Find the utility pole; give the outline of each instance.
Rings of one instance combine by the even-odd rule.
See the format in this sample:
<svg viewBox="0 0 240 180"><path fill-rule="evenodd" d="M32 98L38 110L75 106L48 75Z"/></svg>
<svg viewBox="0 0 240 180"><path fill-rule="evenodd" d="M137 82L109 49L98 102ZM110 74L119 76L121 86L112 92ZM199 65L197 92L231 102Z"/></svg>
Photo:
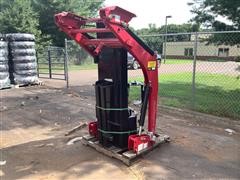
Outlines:
<svg viewBox="0 0 240 180"><path fill-rule="evenodd" d="M173 16L169 15L165 17L165 30L164 43L164 65L166 61L166 50L167 36L167 19L169 18L173 18L171 17Z"/></svg>

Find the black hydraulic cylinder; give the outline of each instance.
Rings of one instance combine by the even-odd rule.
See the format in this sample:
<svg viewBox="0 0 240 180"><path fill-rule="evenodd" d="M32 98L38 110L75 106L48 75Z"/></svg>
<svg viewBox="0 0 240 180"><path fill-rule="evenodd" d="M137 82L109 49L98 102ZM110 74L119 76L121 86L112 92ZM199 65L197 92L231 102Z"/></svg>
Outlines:
<svg viewBox="0 0 240 180"><path fill-rule="evenodd" d="M150 86L148 84L145 86L144 95L144 96L142 104L140 118L139 122L139 126L143 127L144 126L145 118L147 107L149 94L150 90Z"/></svg>

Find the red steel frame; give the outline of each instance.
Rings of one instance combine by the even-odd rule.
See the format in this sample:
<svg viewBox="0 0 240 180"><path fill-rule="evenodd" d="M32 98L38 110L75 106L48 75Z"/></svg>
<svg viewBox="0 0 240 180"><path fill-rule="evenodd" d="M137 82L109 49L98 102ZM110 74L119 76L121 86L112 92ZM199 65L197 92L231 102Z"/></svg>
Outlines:
<svg viewBox="0 0 240 180"><path fill-rule="evenodd" d="M55 21L58 27L69 36L77 42L77 43L94 57L96 57L104 46L111 47L124 47L127 51L131 53L138 62L144 74L145 84L148 84L150 87L148 107L148 132L153 135L155 134L156 120L157 110L158 88L158 72L156 56L155 54L153 55L146 51L143 46L130 35L127 31L128 22L134 17L136 17L136 15L121 8L116 6L103 8L99 10L100 18L86 18L67 12L63 12L55 15ZM110 32L114 34L116 38L108 39L92 39L85 33L104 33L106 32ZM105 28L87 28L85 27L87 24L96 23L97 21L105 24ZM154 65L154 67L150 67L150 63Z"/></svg>

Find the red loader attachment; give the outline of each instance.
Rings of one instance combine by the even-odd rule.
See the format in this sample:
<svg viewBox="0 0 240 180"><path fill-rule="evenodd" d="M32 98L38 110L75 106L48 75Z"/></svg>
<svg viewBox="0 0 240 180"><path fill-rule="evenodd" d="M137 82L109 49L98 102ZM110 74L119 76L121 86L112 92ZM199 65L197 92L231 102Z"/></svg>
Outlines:
<svg viewBox="0 0 240 180"><path fill-rule="evenodd" d="M67 12L63 12L55 15L55 21L58 27L70 37L73 39L83 48L96 59L99 57L104 48L122 48L126 50L137 60L144 75L144 94L141 111L138 132L128 136L128 151L124 154L128 159L132 159L129 157L135 157L142 152L149 150L161 142L169 140L165 136L163 137L155 132L156 128L157 105L158 93L158 62L156 59L156 54L139 38L128 28L128 24L131 19L136 16L136 15L121 8L116 6L100 9L99 13L100 17L98 18L86 18ZM90 136L97 138L98 124L97 122L91 122L89 128ZM148 105L148 130L142 134L147 107ZM96 24L101 24L101 26L96 28ZM109 33L112 35L104 38ZM106 149L101 152L106 153ZM129 162L129 161L121 159L125 162ZM112 63L115 63L113 58ZM100 149L95 147L96 149Z"/></svg>

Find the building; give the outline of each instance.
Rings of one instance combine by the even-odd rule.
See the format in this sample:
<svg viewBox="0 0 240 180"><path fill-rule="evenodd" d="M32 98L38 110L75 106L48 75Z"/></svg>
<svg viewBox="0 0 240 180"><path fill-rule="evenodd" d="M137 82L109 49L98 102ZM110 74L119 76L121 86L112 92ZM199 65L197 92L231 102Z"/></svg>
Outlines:
<svg viewBox="0 0 240 180"><path fill-rule="evenodd" d="M209 44L202 38L198 38L200 39L197 43L197 59L200 60L225 60L240 61L240 45L228 46L230 45L219 45ZM193 59L194 53L194 44L195 42L193 37L192 36L190 41L180 42L167 42L166 45L166 52L167 58L172 59Z"/></svg>

